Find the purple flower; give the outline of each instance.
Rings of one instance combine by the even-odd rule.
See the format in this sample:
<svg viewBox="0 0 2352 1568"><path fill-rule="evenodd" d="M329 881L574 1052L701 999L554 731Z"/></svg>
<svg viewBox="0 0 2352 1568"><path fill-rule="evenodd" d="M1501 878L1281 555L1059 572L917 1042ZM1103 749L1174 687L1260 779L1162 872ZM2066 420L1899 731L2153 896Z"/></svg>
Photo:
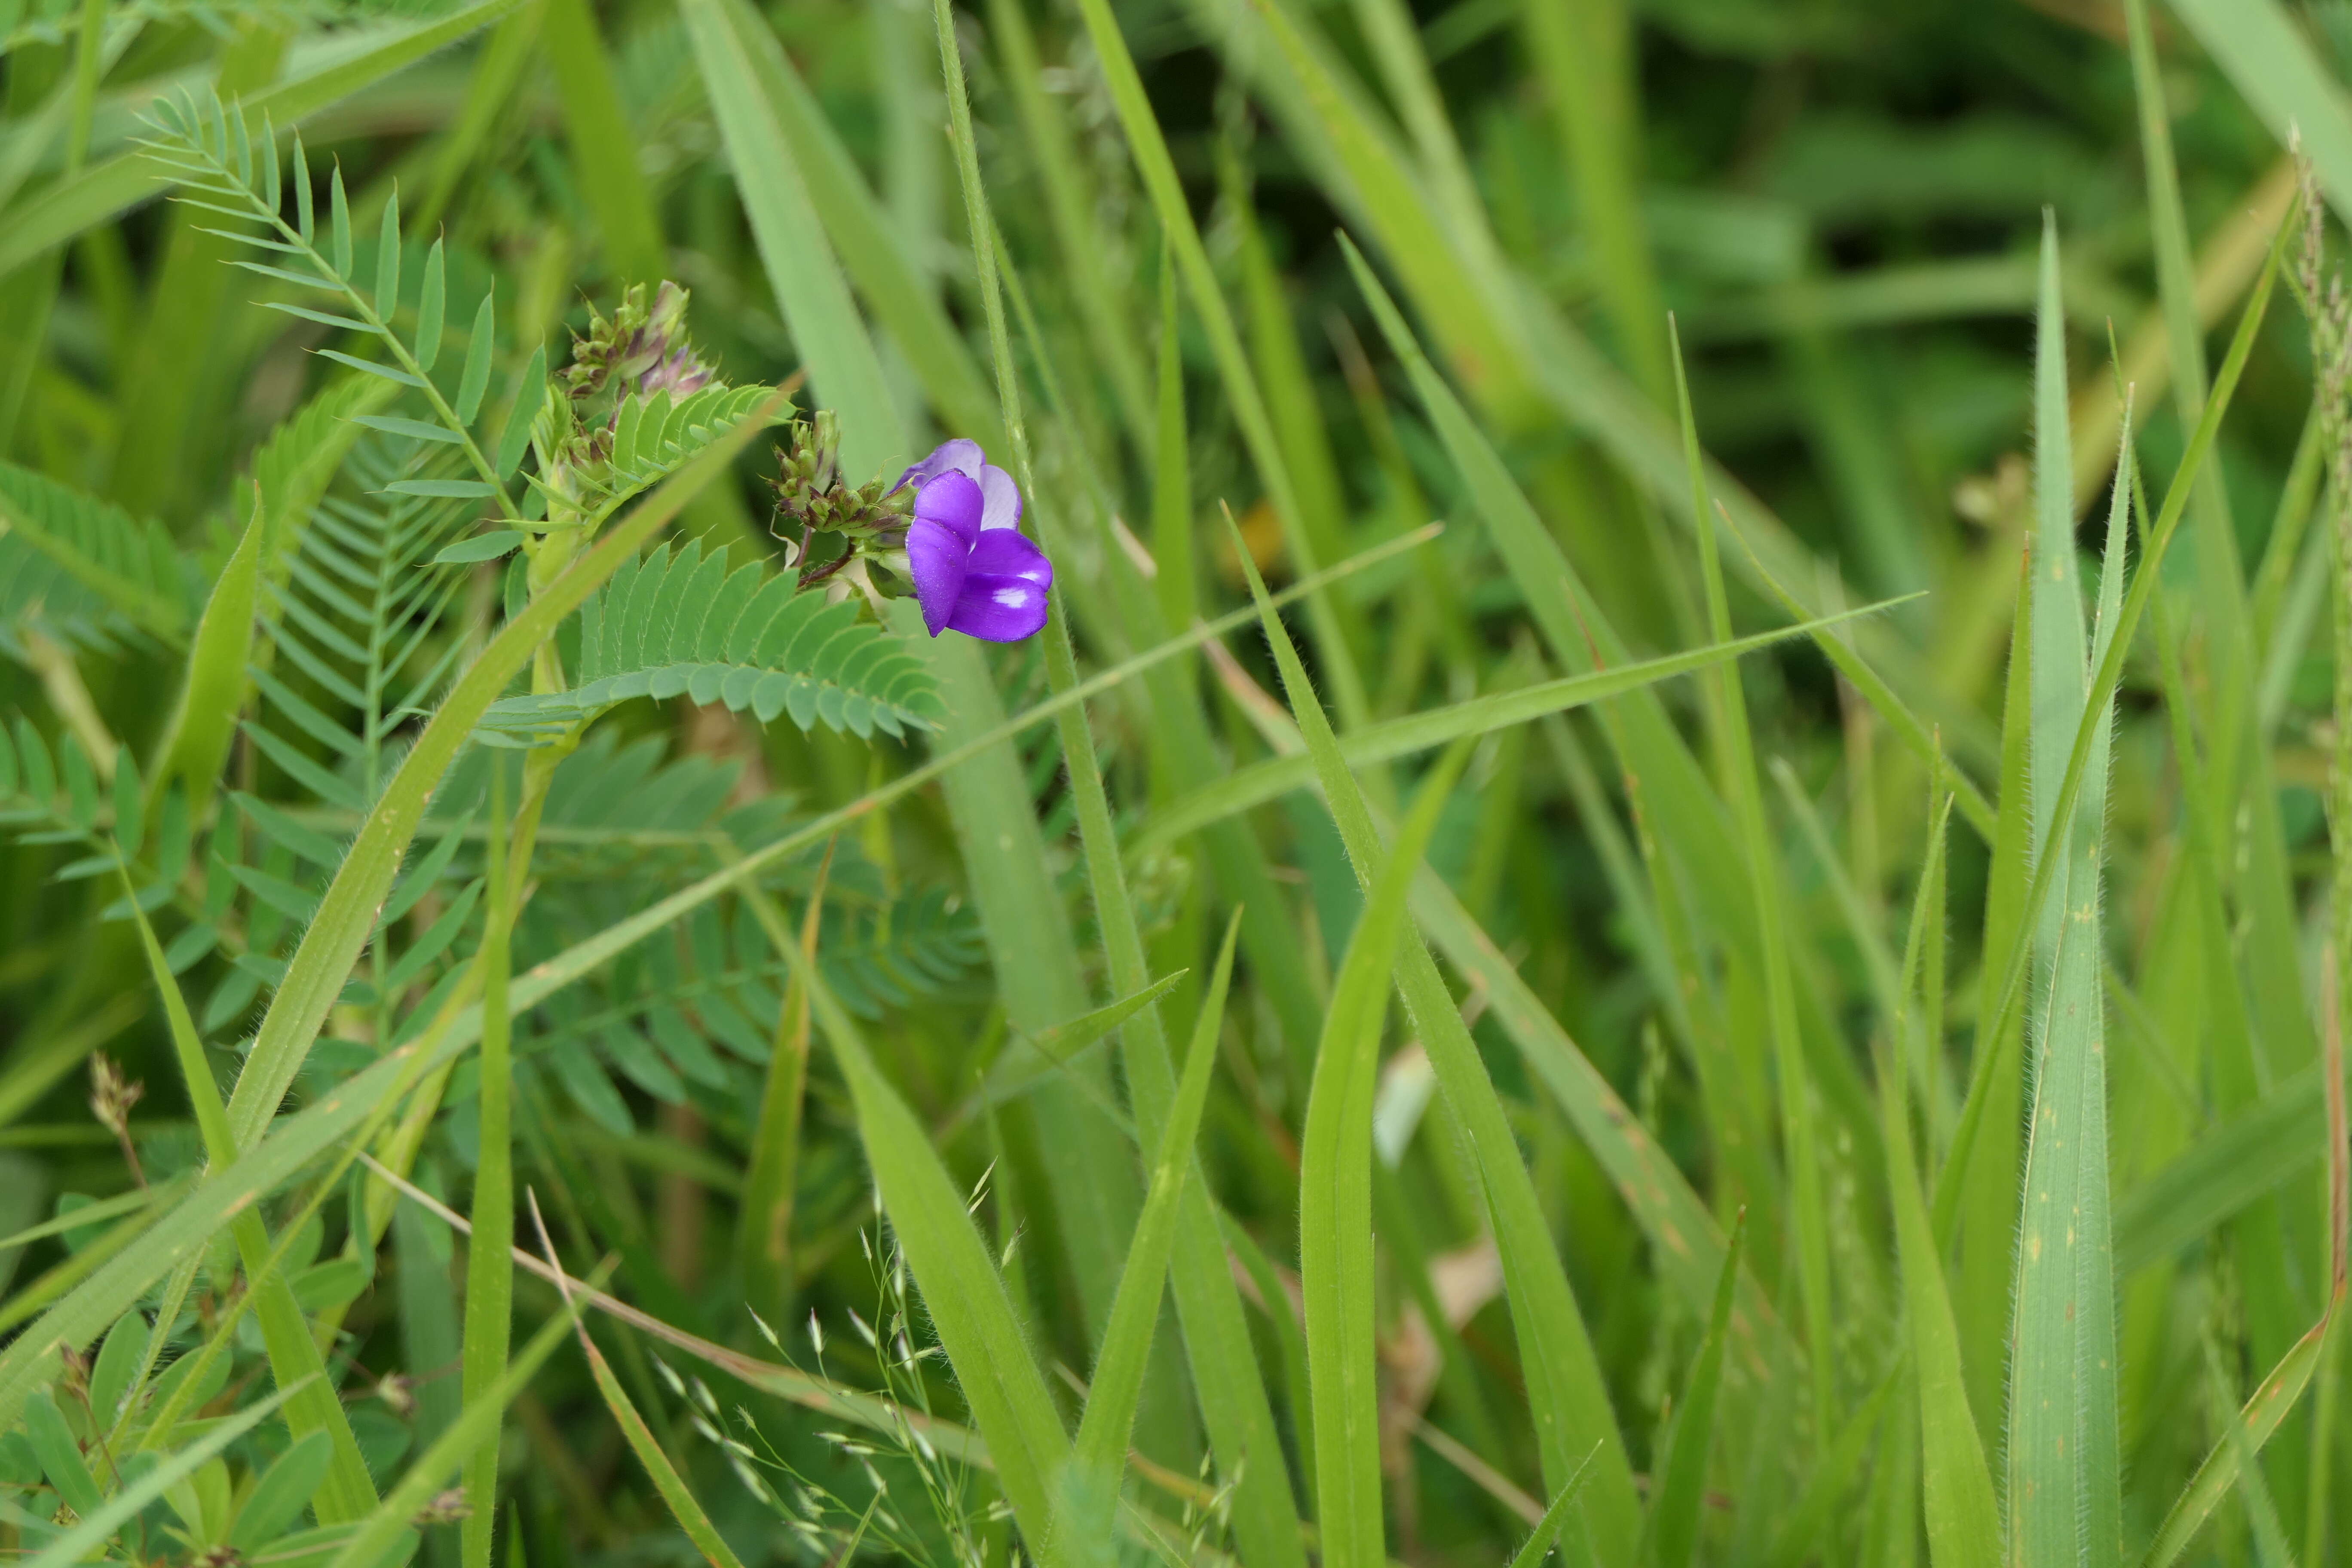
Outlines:
<svg viewBox="0 0 2352 1568"><path fill-rule="evenodd" d="M950 628L984 640L1011 643L1032 636L1045 625L1053 565L1035 543L1018 530L1023 503L1013 480L1003 469L986 464L979 443L962 437L943 444L901 476L894 490L912 484L917 489L906 543L909 570L927 627L933 637Z"/></svg>

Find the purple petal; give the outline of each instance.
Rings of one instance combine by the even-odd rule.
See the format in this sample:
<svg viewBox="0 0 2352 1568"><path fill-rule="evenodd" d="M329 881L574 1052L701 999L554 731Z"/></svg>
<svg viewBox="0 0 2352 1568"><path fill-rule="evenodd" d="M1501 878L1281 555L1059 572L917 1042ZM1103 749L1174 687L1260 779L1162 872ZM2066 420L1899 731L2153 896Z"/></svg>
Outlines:
<svg viewBox="0 0 2352 1568"><path fill-rule="evenodd" d="M1047 616L1047 592L1044 585L1021 577L973 574L967 575L948 626L984 641L1009 642L1024 639L1042 628Z"/></svg>
<svg viewBox="0 0 2352 1568"><path fill-rule="evenodd" d="M983 466L977 476L985 500L981 525L983 531L1016 528L1022 513L1022 500L1017 487L1009 473L995 466Z"/></svg>
<svg viewBox="0 0 2352 1568"><path fill-rule="evenodd" d="M1050 587L1054 578L1051 562L1034 542L1015 529L985 528L971 549L966 569L971 573L1023 579L1041 588Z"/></svg>
<svg viewBox="0 0 2352 1568"><path fill-rule="evenodd" d="M961 536L942 523L919 518L908 529L906 544L910 574L928 631L935 637L950 624L968 580L969 546Z"/></svg>
<svg viewBox="0 0 2352 1568"><path fill-rule="evenodd" d="M969 478L977 478L984 462L984 453L979 443L969 438L956 438L941 444L924 458L903 472L893 488L894 491L911 483L920 486L948 472L959 472Z"/></svg>
<svg viewBox="0 0 2352 1568"><path fill-rule="evenodd" d="M925 482L918 492L913 510L917 519L942 525L954 532L968 547L980 534L984 509L982 489L973 479L958 471L950 470Z"/></svg>

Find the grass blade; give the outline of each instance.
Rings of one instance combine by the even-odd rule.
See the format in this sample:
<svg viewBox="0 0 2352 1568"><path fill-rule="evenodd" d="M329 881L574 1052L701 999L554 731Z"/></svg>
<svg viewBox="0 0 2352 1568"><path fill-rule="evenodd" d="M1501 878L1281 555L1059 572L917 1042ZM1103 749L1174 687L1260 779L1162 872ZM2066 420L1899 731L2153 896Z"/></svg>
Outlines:
<svg viewBox="0 0 2352 1568"><path fill-rule="evenodd" d="M509 895L507 769L502 754L490 755L489 833L484 849L487 884L483 933L476 960L482 972L483 1026L479 1047L478 1148L471 1216L472 1250L467 1267L461 1358L462 1398L468 1405L497 1386L506 1371L510 1344L513 1279L509 1252L514 1230L511 1110L513 1069L509 996L513 911ZM471 1510L460 1525L461 1568L488 1568L495 1542L499 1449L494 1441L476 1451L463 1468Z"/></svg>
<svg viewBox="0 0 2352 1568"><path fill-rule="evenodd" d="M1798 1249L1798 1279L1812 1384L1815 1430L1826 1432L1835 1425L1834 1368L1832 1364L1828 1219L1808 1068L1798 1032L1794 985L1781 911L1781 877L1765 820L1759 777L1739 670L1732 664L1714 672L1726 742L1725 762L1742 836L1760 954L1790 1184L1789 1220ZM1694 514L1705 520L1712 510L1678 340L1673 346L1676 396ZM1719 643L1730 640L1727 600L1712 529L1703 522L1699 531L1702 573L1710 631Z"/></svg>
<svg viewBox="0 0 2352 1568"><path fill-rule="evenodd" d="M1745 1223L1744 1212L1736 1218L1705 1336L1675 1409L1645 1525L1649 1561L1659 1568L1685 1568L1692 1561L1706 1505L1705 1488L1708 1455L1714 1434L1727 1332L1737 1292Z"/></svg>
<svg viewBox="0 0 2352 1568"><path fill-rule="evenodd" d="M2002 1543L2000 1519L1988 1466L1963 1378L1962 1348L1913 1152L1906 1071L1895 1055L1906 1034L1897 1029L1894 1047L1881 1055L1879 1075L1886 1167L1920 1415L1922 1471L1927 1532L1934 1568L1999 1568ZM1901 994L1909 1006L1923 943L1942 941L1941 911L1927 903L1944 859L1948 801L1939 810L1930 838L1928 864L1913 912Z"/></svg>
<svg viewBox="0 0 2352 1568"><path fill-rule="evenodd" d="M667 274L667 254L656 209L646 182L629 116L619 91L612 61L591 7L583 0L548 0L541 24L566 136L578 168L593 174L581 182L581 193L601 234L611 269L620 281L653 284Z"/></svg>
<svg viewBox="0 0 2352 1568"><path fill-rule="evenodd" d="M1704 647L1504 691L1367 726L1340 739L1341 753L1354 770L1443 746L1458 738L1486 733L1615 698L1675 676L1714 668L1745 655L1857 616L1877 614L1906 601L1896 600ZM1139 857L1161 850L1218 821L1315 783L1315 759L1298 753L1256 763L1186 793L1173 809L1153 816L1133 840L1129 854Z"/></svg>
<svg viewBox="0 0 2352 1568"><path fill-rule="evenodd" d="M2095 736L2080 807L2037 786L2033 795L2036 859L2057 868L2054 896L2037 913L2035 941L2037 985L2050 999L2033 1027L2033 1085L2017 1273L2008 1447L2011 1551L2029 1562L2062 1559L2108 1568L2122 1555L2119 1447L2106 1135L2101 949L2097 924L2109 711L2104 691L2091 721L2082 595L2075 577L2063 321L2054 217L2045 217L2035 374L2037 518L2032 560L2032 777L2042 781L2064 773L2078 729L2091 721ZM2128 519L2130 464L2119 463L2110 542ZM2102 641L2116 635L2112 618L2103 616Z"/></svg>
<svg viewBox="0 0 2352 1568"><path fill-rule="evenodd" d="M780 69L772 58L782 48L771 28L739 0L687 0L681 10L761 260L793 336L808 367L816 400L841 413L843 470L859 483L903 459L907 445L901 420L779 121L778 112L760 80L762 60L770 75Z"/></svg>
<svg viewBox="0 0 2352 1568"><path fill-rule="evenodd" d="M1066 1518L1064 1528L1079 1531L1082 1541L1107 1538L1137 1405L1139 1401L1169 1265L1175 1247L1180 1201L1194 1163L1193 1148L1215 1058L1239 928L1237 917L1229 926L1186 1056L1184 1069L1160 1137L1146 1202L1128 1252L1075 1447L1072 1489L1078 1510Z"/></svg>
<svg viewBox="0 0 2352 1568"><path fill-rule="evenodd" d="M1313 545L1257 377L1254 374L1138 71L1108 0L1080 0L1080 8L1139 174L1149 194L1202 326L1206 329L1231 408L1279 521L1297 573L1303 577L1318 570ZM1354 730L1369 710L1359 673L1330 601L1319 595L1308 601L1308 615L1345 729Z"/></svg>
<svg viewBox="0 0 2352 1568"><path fill-rule="evenodd" d="M1301 1137L1299 1220L1303 1312L1314 1420L1314 1450L1323 1561L1338 1568L1381 1568L1385 1563L1372 1247L1371 1129L1382 1024L1411 881L1467 751L1459 742L1430 774L1379 872L1334 986Z"/></svg>
<svg viewBox="0 0 2352 1568"><path fill-rule="evenodd" d="M1511 1128L1474 1042L1417 930L1408 932L1396 978L1411 1017L1471 1148L1501 1258L1547 1483L1558 1490L1579 1466L1572 1447L1591 1433L1601 1433L1595 1494L1585 1504L1585 1519L1604 1559L1630 1556L1639 1533L1639 1508L1626 1456L1593 1351ZM1319 779L1360 886L1369 893L1381 856L1378 829L1349 771L1302 664L1244 551L1241 558L1307 749L1318 760ZM1332 1499L1318 1489L1318 1517L1328 1517ZM1318 1453L1324 1446L1318 1410Z"/></svg>
<svg viewBox="0 0 2352 1568"><path fill-rule="evenodd" d="M874 1063L860 1030L787 931L764 920L770 939L807 989L813 1009L851 1091L861 1137L880 1196L982 1438L986 1441L1008 1503L1034 1554L1042 1554L1052 1539L1052 1482L1068 1460L1070 1445L988 1247L919 1120Z"/></svg>
<svg viewBox="0 0 2352 1568"><path fill-rule="evenodd" d="M235 1214L232 1224L239 1257L255 1290L254 1305L275 1380L289 1399L288 1424L297 1436L323 1431L334 1445L333 1461L317 1503L320 1523L336 1523L362 1515L376 1501L373 1482L315 1340L282 1270L270 1267L270 1240L258 1210L247 1208ZM117 861L154 983L162 997L190 1104L199 1127L210 1169L223 1172L239 1162L240 1152L192 1016L162 948L132 889L129 869Z"/></svg>

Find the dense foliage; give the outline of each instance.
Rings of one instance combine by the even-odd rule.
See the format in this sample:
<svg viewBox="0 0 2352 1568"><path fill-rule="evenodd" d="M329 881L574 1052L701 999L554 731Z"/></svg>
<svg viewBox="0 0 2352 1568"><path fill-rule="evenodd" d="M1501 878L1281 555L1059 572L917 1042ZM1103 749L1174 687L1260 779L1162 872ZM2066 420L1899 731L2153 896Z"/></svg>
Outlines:
<svg viewBox="0 0 2352 1568"><path fill-rule="evenodd" d="M2352 929L2352 316L2336 219L2352 214L2352 11L2294 0L0 0L0 1548L37 1567L490 1568L774 1563L1763 1565L2321 1564L2352 1553L2343 994Z"/></svg>

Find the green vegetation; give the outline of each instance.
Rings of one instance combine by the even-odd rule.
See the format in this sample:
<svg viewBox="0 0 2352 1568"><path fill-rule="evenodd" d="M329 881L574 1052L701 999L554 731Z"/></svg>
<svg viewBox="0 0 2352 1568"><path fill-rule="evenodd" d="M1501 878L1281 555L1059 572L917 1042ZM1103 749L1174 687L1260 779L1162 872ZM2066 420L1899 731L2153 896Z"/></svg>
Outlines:
<svg viewBox="0 0 2352 1568"><path fill-rule="evenodd" d="M2352 9L2300 0L1752 1L930 0L0 0L0 1550L37 1568L756 1568L772 1563L1692 1568L2285 1568L2352 1557L2346 1008L2352 908Z"/></svg>

